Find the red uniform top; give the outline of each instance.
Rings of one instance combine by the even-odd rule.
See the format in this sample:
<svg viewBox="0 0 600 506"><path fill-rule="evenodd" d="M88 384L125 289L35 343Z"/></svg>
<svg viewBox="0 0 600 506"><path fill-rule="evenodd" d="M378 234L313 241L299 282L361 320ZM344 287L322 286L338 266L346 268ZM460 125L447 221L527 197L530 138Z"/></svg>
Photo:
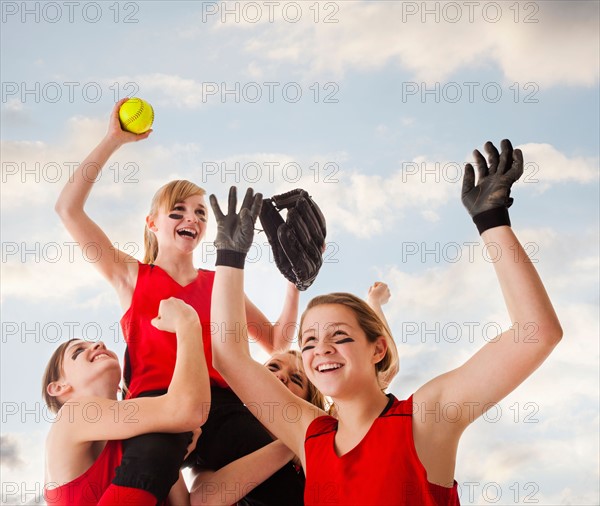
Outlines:
<svg viewBox="0 0 600 506"><path fill-rule="evenodd" d="M179 298L193 307L197 311L202 327L203 346L211 384L227 388L227 383L212 366L210 310L214 271L199 269L197 278L186 286L182 286L174 280L159 266L139 263L138 276L130 307L121 319L121 324L127 345L128 364L126 357L125 373L129 391L127 398L134 398L144 391L159 390L166 390L169 386L174 370L176 359L177 340L175 334L159 330L151 324L151 320L157 316L160 301L172 297Z"/></svg>
<svg viewBox="0 0 600 506"><path fill-rule="evenodd" d="M367 433L357 446L339 458L335 452L334 439L339 421L329 416L323 416L315 419L308 428L305 440L306 470L305 505L348 505L373 506L396 505L417 506L459 506L456 480L452 488L443 487L428 482L425 469L418 458L413 440L412 430L413 396L407 400L399 401L390 393L388 404L380 416L375 420Z"/></svg>
<svg viewBox="0 0 600 506"><path fill-rule="evenodd" d="M99 500L115 476L115 469L121 464L122 452L121 441L115 440L107 442L105 447L99 456L89 469L77 478L68 483L56 488L44 488L44 497L48 506L70 506L74 505L85 506L96 506Z"/></svg>

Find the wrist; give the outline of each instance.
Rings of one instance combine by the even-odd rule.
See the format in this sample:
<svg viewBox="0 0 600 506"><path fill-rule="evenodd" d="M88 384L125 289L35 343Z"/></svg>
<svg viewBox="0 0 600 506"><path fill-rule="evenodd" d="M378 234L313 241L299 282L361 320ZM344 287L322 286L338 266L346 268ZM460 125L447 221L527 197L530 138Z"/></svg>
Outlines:
<svg viewBox="0 0 600 506"><path fill-rule="evenodd" d="M504 207L498 207L483 212L476 215L472 218L478 230L480 235L489 229L501 226L511 226L511 224L508 212L508 208Z"/></svg>
<svg viewBox="0 0 600 506"><path fill-rule="evenodd" d="M178 320L175 326L175 332L179 338L188 335L192 335L197 332L201 332L201 327L199 319L197 315L190 316Z"/></svg>
<svg viewBox="0 0 600 506"><path fill-rule="evenodd" d="M246 253L239 252L234 250L218 249L217 252L216 262L215 266L224 266L231 267L239 269L243 269L245 263Z"/></svg>
<svg viewBox="0 0 600 506"><path fill-rule="evenodd" d="M119 149L123 143L123 142L118 139L114 136L109 133L108 132L102 140L101 139L100 145L108 149L113 152Z"/></svg>
<svg viewBox="0 0 600 506"><path fill-rule="evenodd" d="M373 308L380 308L381 306L381 304L376 300L369 297L367 297L366 301L369 306Z"/></svg>

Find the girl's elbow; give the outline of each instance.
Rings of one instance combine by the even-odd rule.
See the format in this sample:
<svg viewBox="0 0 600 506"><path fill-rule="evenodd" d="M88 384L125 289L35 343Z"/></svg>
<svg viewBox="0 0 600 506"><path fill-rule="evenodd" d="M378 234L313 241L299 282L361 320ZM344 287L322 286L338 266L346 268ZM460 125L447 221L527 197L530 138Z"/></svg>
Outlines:
<svg viewBox="0 0 600 506"><path fill-rule="evenodd" d="M210 410L211 404L210 394L206 399L197 406L194 414L195 420L197 424L196 427L200 427L204 425L208 418Z"/></svg>
<svg viewBox="0 0 600 506"><path fill-rule="evenodd" d="M179 402L175 410L170 412L175 413L173 422L176 427L174 427L177 432L182 432L194 430L204 425L208 417L210 409L210 396L207 399L201 402L196 399L183 402Z"/></svg>
<svg viewBox="0 0 600 506"><path fill-rule="evenodd" d="M555 346L556 345L562 340L563 334L563 330L561 324L557 322L554 329L552 337L554 341Z"/></svg>
<svg viewBox="0 0 600 506"><path fill-rule="evenodd" d="M185 430L193 430L198 428L204 425L207 421L210 410L210 400L208 400L200 403L196 403L188 409L186 414L185 423L188 428Z"/></svg>
<svg viewBox="0 0 600 506"><path fill-rule="evenodd" d="M64 203L64 202L60 199L55 203L54 210L58 216L62 219L68 214L67 212L67 208Z"/></svg>
<svg viewBox="0 0 600 506"><path fill-rule="evenodd" d="M73 218L76 214L76 210L72 206L65 202L64 202L59 198L54 207L55 211L63 223L68 221Z"/></svg>
<svg viewBox="0 0 600 506"><path fill-rule="evenodd" d="M541 334L543 337L543 342L552 349L562 340L563 335L563 331L562 327L558 321L555 321L543 327Z"/></svg>

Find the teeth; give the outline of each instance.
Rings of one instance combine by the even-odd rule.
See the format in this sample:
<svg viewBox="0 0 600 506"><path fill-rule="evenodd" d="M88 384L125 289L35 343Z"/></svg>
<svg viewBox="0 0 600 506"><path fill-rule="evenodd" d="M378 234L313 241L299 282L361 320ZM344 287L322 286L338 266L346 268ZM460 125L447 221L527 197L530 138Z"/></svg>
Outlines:
<svg viewBox="0 0 600 506"><path fill-rule="evenodd" d="M197 232L193 229L187 228L182 228L177 231L178 234L181 235L192 236L190 237L195 238L197 236Z"/></svg>
<svg viewBox="0 0 600 506"><path fill-rule="evenodd" d="M317 367L317 370L320 372L337 369L342 367L342 365L340 364L322 364Z"/></svg>
<svg viewBox="0 0 600 506"><path fill-rule="evenodd" d="M98 360L99 359L103 357L110 357L106 354L101 354L94 357L93 362Z"/></svg>

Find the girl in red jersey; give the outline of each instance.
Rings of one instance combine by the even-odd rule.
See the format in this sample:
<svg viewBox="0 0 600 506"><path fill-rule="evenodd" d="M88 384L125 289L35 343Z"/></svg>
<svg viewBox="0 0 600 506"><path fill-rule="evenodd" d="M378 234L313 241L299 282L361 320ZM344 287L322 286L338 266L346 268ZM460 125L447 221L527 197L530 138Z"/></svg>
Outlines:
<svg viewBox="0 0 600 506"><path fill-rule="evenodd" d="M491 143L486 144L489 163L475 150L479 179L476 186L473 166L467 164L465 171L462 199L486 244L493 242L501 252L494 265L513 327L483 347L463 365L431 380L402 402L384 393L380 379L396 368L395 346L382 321L362 300L350 294L338 293L317 297L310 302L300 321L300 341L304 366L309 380L336 404L337 420L294 396L251 358L244 337L243 272L245 253L251 245L253 224L259 211L261 198L248 191L239 215L235 214L236 203L235 188L231 192L227 217L223 215L214 196L210 199L220 228L215 243L218 250L211 319L218 325L238 325L241 335L225 335L214 341L213 358L215 366L244 402L254 404L256 414L267 429L299 456L306 473L305 505L458 505L457 483L454 479L457 447L462 433L478 417L512 391L540 366L562 337L562 329L538 274L510 227L507 208L512 204L510 188L523 172L523 159L520 150L513 150L509 140L503 140L501 155ZM537 325L536 341L515 339L526 334L522 325ZM444 416L450 406L456 416Z"/></svg>
<svg viewBox="0 0 600 506"><path fill-rule="evenodd" d="M177 299L171 298L161 302L157 314L151 323L159 329L175 333L178 345L175 370L167 392L163 396L116 401L121 377L121 370L116 355L101 342L96 343L75 339L60 345L49 361L43 380L43 395L50 410L58 414L48 434L46 445L46 464L44 496L48 505L65 506L116 505L120 504L155 505L158 498L147 491L110 485L122 457L121 440L144 433L156 431L175 433L194 429L203 423L207 415L210 396L207 367L198 357L203 357L202 335L198 315L192 307Z"/></svg>
<svg viewBox="0 0 600 506"><path fill-rule="evenodd" d="M175 505L184 506L191 503L191 506L228 506L239 501L254 487L270 476L284 465L289 463L295 467L298 473L302 473L297 457L280 441L276 441L215 471L197 468L193 468L193 480L188 501L187 490L183 483L175 500L173 492L169 497ZM321 409L326 410L326 402L324 397L306 377L300 352L296 350L273 354L264 365L294 394ZM379 281L369 287L366 301L387 325L382 306L388 302L391 294L387 284ZM327 411L333 416L332 405Z"/></svg>
<svg viewBox="0 0 600 506"><path fill-rule="evenodd" d="M123 144L146 139L151 133L137 135L122 130L117 113L124 99L116 104L112 112L106 136L81 164L65 186L56 204L56 210L70 234L84 248L93 243L98 257L93 264L115 289L125 313L121 322L128 348L125 356L124 375L128 388L128 399L162 394L167 388L175 366L176 342L172 334L153 327L150 322L156 313L160 300L173 296L184 300L198 312L202 326L204 348L211 385L211 412L190 462L206 467L218 468L271 442L271 437L227 386L226 381L212 368L211 347L210 304L214 272L193 267L193 252L205 235L208 213L203 190L189 181L174 181L160 188L154 198L146 221L145 238L146 253L143 263L116 248L104 232L85 212L84 205L103 167L114 152ZM163 500L177 479L179 468L187 447L189 434L174 435L146 434L124 442L124 457L115 477L115 485L138 488L148 491ZM289 347L290 343L284 334L287 325L296 323L299 294L293 285L289 284L281 316L274 325L246 298L244 305L253 338L269 352ZM251 493L259 504L302 504L302 486L294 475L283 469ZM155 458L163 462L165 471L157 474L148 455L148 445L155 448Z"/></svg>

